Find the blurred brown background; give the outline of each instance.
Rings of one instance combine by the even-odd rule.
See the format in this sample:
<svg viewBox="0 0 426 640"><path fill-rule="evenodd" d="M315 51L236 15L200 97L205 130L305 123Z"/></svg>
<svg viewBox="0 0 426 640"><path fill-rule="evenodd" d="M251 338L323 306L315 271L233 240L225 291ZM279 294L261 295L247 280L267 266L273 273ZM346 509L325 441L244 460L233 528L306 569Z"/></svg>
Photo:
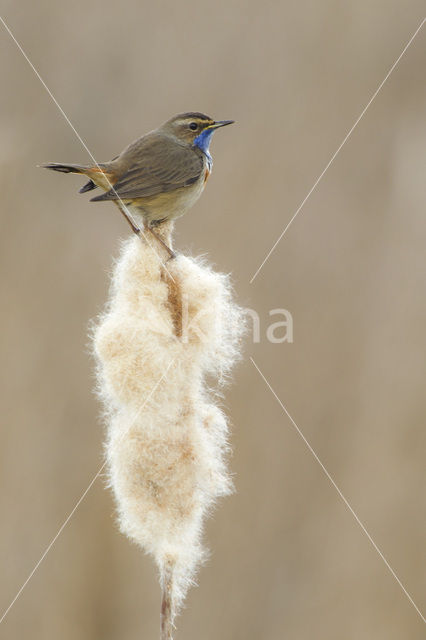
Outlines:
<svg viewBox="0 0 426 640"><path fill-rule="evenodd" d="M425 637L424 624L249 360L251 354L421 610L426 611L425 546L425 267L426 224L424 211L425 81L426 32L423 28L252 285L249 280L422 20L424 5L421 1L199 2L27 2L2 2L1 14L99 162L110 158L134 138L181 111L201 110L217 118L235 118L239 123L217 134L213 142L214 174L197 206L178 223L176 243L180 250L207 254L218 269L232 273L239 302L258 311L262 325L262 341L255 346L247 339L245 357L225 398L231 420L236 495L221 502L205 531L212 555L178 622L177 640L419 639ZM106 301L110 266L128 229L112 205L90 203L76 192L84 181L35 168L42 161L88 161L86 152L4 28L0 25L1 300L2 414L0 477L1 611L7 607L101 465L103 432L93 388L93 364L87 351L87 327ZM152 562L117 532L111 495L98 479L0 626L1 639L115 640L156 639L158 635L159 588ZM294 344L269 344L265 337L270 308L286 307L294 318Z"/></svg>

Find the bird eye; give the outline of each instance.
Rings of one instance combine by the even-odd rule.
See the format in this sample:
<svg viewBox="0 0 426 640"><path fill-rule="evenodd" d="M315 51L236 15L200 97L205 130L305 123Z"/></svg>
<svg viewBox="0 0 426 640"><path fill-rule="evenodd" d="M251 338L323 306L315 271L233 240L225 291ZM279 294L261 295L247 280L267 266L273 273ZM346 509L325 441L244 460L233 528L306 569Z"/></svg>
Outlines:
<svg viewBox="0 0 426 640"><path fill-rule="evenodd" d="M189 127L190 129L195 131L196 129L197 131L198 125L196 122L191 122L193 123L190 123Z"/></svg>

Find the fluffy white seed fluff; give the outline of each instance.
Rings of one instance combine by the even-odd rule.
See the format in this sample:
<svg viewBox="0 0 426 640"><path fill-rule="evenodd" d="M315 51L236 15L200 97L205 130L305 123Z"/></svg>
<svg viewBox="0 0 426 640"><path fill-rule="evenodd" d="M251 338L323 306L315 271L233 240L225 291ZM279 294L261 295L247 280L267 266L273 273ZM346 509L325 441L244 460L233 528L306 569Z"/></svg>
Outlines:
<svg viewBox="0 0 426 640"><path fill-rule="evenodd" d="M114 270L108 306L94 331L94 349L97 362L98 388L106 411L108 430L106 453L110 480L116 499L121 530L153 555L159 568L163 589L163 607L170 607L169 616L172 621L204 555L200 537L203 519L216 498L229 493L232 487L224 459L227 447L227 423L224 415L214 401L212 390L225 379L238 355L240 338L243 326L243 313L233 302L228 277L215 272L200 261L181 255L163 265L159 257L160 245L150 237L151 247L141 238L135 236L125 243ZM170 243L171 227L163 230L163 238ZM168 592L168 601L164 602L164 591Z"/></svg>

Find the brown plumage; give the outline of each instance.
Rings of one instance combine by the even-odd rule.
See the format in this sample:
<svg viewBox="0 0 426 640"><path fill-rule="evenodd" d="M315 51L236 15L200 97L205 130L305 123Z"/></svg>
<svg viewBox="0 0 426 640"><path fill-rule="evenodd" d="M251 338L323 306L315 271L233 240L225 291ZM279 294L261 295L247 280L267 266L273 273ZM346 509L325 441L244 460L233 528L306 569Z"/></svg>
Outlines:
<svg viewBox="0 0 426 640"><path fill-rule="evenodd" d="M202 193L207 178L211 171L212 161L209 151L210 138L215 129L233 122L223 121L216 122L206 115L196 112L188 112L174 117L160 127L133 142L111 161L95 165L66 164L50 163L42 166L59 172L84 174L90 179L79 191L83 193L100 186L105 192L90 201L114 201L128 221L134 231L138 233L139 229L128 214L129 211L141 217L148 230L166 220L172 220L184 214L192 206ZM170 255L174 255L169 248Z"/></svg>
<svg viewBox="0 0 426 640"><path fill-rule="evenodd" d="M193 148L182 144L177 144L176 139L157 132L151 132L133 143L114 161L109 164L108 168L113 176L119 176L112 189L103 194L92 199L93 201L114 200L120 198L145 198L172 191L192 185L198 180L202 172L204 164L204 153L197 147Z"/></svg>

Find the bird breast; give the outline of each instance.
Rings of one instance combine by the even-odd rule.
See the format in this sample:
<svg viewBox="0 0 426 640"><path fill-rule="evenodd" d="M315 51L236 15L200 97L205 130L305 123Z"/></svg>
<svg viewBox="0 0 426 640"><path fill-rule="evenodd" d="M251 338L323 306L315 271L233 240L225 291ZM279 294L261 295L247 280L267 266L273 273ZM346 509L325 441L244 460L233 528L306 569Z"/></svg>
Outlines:
<svg viewBox="0 0 426 640"><path fill-rule="evenodd" d="M152 222L162 220L172 220L182 216L194 205L201 195L204 189L206 181L211 172L211 163L206 158L203 168L197 181L191 185L179 188L173 191L165 192L150 197L128 200L124 200L125 203L133 212L142 216L146 222Z"/></svg>

